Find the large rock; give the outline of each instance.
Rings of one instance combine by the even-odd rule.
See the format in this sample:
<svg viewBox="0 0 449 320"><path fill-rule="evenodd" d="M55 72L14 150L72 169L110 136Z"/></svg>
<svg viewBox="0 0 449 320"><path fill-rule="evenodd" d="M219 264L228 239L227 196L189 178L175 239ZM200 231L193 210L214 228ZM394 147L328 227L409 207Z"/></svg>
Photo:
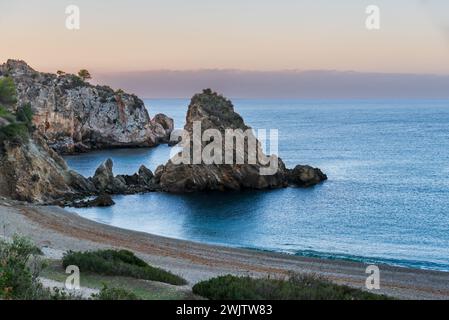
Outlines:
<svg viewBox="0 0 449 320"><path fill-rule="evenodd" d="M94 175L90 180L95 187L97 194L131 194L155 191L158 187L154 184L153 173L149 169L142 165L139 169L138 173L131 175L120 175L114 176L113 171L113 160L108 159L98 167Z"/></svg>
<svg viewBox="0 0 449 320"><path fill-rule="evenodd" d="M22 61L9 60L4 64L0 66L0 76L7 74L13 78L17 88L18 105L30 104L34 112L33 122L40 133L44 135L49 145L59 153L67 153L87 151L94 149L117 147L148 147L157 145L160 141L166 141L171 127L169 119L161 115L151 122L143 102L136 96L119 91L115 92L110 88L105 86L93 86L74 75L58 75L37 72Z"/></svg>
<svg viewBox="0 0 449 320"><path fill-rule="evenodd" d="M172 132L174 129L174 120L171 118L163 114L157 114L151 121L155 129L155 132L157 132L159 139L158 141L161 143L169 143L170 141L170 136Z"/></svg>
<svg viewBox="0 0 449 320"><path fill-rule="evenodd" d="M119 177L114 177L113 172L113 163L111 159L108 159L100 165L97 169L92 179L93 184L100 193L106 193L115 194L124 193L126 189L126 181L125 181Z"/></svg>
<svg viewBox="0 0 449 320"><path fill-rule="evenodd" d="M57 199L75 197L91 194L95 189L91 182L74 172L68 169L63 159L50 148L46 144L43 138L36 132L32 138L25 141L19 144L7 141L2 143L0 153L0 195L17 200L39 203L47 203L55 201Z"/></svg>
<svg viewBox="0 0 449 320"><path fill-rule="evenodd" d="M227 164L207 164L203 162L196 164L184 164L174 163L172 158L165 166L161 166L156 170L155 179L163 191L178 193L211 190L221 190L261 189L287 187L288 183L285 166L281 159L271 156L278 163L277 170L269 175L261 175L261 169L268 166L261 163L257 157L257 163L250 163L246 160L244 164L237 163L235 155L234 162ZM194 123L201 123L201 134L210 129L216 129L221 132L223 136L227 129L240 129L244 131L250 129L239 114L235 112L232 103L220 95L206 89L203 93L195 95L192 99L187 112L185 130L192 138ZM249 151L246 147L239 152L247 160ZM257 153L265 157L258 141L257 142ZM203 149L211 141L205 141L201 145ZM189 147L193 153L193 143ZM222 163L225 163L223 150ZM233 154L237 152L234 147ZM251 137L257 139L250 133Z"/></svg>
<svg viewBox="0 0 449 320"><path fill-rule="evenodd" d="M320 183L323 181L327 180L327 175L324 174L320 169L311 167L311 166L298 165L293 169L288 171L288 180L291 185L301 187L310 187Z"/></svg>

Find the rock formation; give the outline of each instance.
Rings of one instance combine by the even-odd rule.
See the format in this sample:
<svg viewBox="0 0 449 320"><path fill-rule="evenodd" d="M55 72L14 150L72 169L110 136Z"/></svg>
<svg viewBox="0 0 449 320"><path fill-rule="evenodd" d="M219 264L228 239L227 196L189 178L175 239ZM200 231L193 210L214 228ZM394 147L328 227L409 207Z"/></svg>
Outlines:
<svg viewBox="0 0 449 320"><path fill-rule="evenodd" d="M154 184L153 173L149 169L142 165L139 169L138 172L133 175L120 175L114 176L113 171L113 163L111 159L108 159L98 167L93 177L88 179L94 186L97 194L130 194L155 191L158 187Z"/></svg>
<svg viewBox="0 0 449 320"><path fill-rule="evenodd" d="M160 166L155 172L155 180L163 191L176 193L213 190L265 189L286 187L290 184L308 188L328 178L318 169L299 166L292 170L286 169L283 161L275 156L271 156L271 160L275 160L277 164L277 169L269 175L262 175L260 170L268 166L260 161L261 157L266 158L257 139L250 133L246 141L256 139L257 147L257 160L255 164L248 161L249 151L246 144L242 150L233 149L234 158L232 163L224 164L207 164L202 161L196 164L188 163L175 163L172 158L165 166ZM201 134L210 129L216 129L224 136L227 129L239 129L243 131L250 129L245 123L241 116L235 112L232 103L224 97L206 89L202 94L198 94L193 97L189 106L186 121L185 130L191 138L194 134L194 123L201 123ZM204 149L212 140L201 141L201 148ZM237 163L237 153L245 159L245 163ZM195 145L191 143L185 147L190 148L190 154L194 152ZM223 145L223 151L227 148ZM223 158L222 163L226 163Z"/></svg>
<svg viewBox="0 0 449 320"><path fill-rule="evenodd" d="M174 123L173 119L163 114L158 114L154 116L154 117L151 121L154 127L158 137L160 143L169 143L171 134L173 132L174 128Z"/></svg>
<svg viewBox="0 0 449 320"><path fill-rule="evenodd" d="M64 198L78 196L85 194L89 194L95 191L93 184L75 172L68 169L63 159L51 149L47 145L39 133L35 133L31 139L19 144L12 142L4 142L1 147L0 156L0 195L18 200L41 203L47 203L53 201L58 198Z"/></svg>
<svg viewBox="0 0 449 320"><path fill-rule="evenodd" d="M30 104L34 113L33 121L37 129L45 138L49 146L59 153L70 153L110 147L150 147L168 141L168 137L173 129L173 121L164 115L159 115L151 121L143 102L137 96L124 93L120 90L116 92L106 86L92 86L77 76L69 74L63 74L59 75L36 72L23 61L9 60L4 64L0 66L0 76L7 75L12 76L17 88L18 106Z"/></svg>

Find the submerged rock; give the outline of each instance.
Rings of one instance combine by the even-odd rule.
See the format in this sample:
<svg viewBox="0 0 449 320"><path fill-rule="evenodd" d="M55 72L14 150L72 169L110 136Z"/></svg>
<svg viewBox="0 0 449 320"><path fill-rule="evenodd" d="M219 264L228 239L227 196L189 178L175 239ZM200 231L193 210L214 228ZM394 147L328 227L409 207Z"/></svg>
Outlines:
<svg viewBox="0 0 449 320"><path fill-rule="evenodd" d="M115 203L110 195L101 195L92 200L85 200L71 203L70 206L77 208L101 207L109 207L115 205Z"/></svg>
<svg viewBox="0 0 449 320"><path fill-rule="evenodd" d="M150 147L167 141L173 126L173 120L163 115L158 115L151 121L144 103L137 96L120 91L115 91L106 86L95 86L91 85L75 75L67 74L58 75L38 72L34 70L23 61L9 60L4 64L0 66L0 75L7 74L13 78L17 88L18 106L30 104L34 113L33 122L37 129L45 138L49 146L59 153L71 153L84 152L89 150L116 147Z"/></svg>

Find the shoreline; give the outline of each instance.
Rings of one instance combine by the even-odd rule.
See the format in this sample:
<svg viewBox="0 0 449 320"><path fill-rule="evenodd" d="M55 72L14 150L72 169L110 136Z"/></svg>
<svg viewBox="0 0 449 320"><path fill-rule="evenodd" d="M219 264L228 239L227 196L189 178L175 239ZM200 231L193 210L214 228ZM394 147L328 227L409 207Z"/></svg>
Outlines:
<svg viewBox="0 0 449 320"><path fill-rule="evenodd" d="M83 251L104 248L123 248L133 251L150 264L169 270L186 278L190 285L220 275L231 274L240 275L285 277L290 272L314 273L323 276L336 283L364 289L368 274L365 273L367 264L353 261L317 258L251 249L236 248L168 238L141 232L124 229L92 221L58 207L47 207L0 200L0 235L9 237L17 233L28 237L41 247L48 257L58 258L67 250ZM449 272L380 265L381 290L375 292L403 299L449 299Z"/></svg>

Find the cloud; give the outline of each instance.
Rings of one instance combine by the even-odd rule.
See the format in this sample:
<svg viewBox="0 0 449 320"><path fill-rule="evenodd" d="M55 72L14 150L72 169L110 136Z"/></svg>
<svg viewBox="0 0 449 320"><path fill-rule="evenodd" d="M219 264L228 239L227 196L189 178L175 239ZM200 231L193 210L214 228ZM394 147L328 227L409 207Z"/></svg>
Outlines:
<svg viewBox="0 0 449 320"><path fill-rule="evenodd" d="M212 88L228 96L236 98L294 98L317 99L449 99L449 76L433 75L346 72L332 71L275 71L271 72L231 70L200 70L196 71L157 71L114 73L97 75L95 80L100 83L106 83L115 88L120 88L128 90L146 98L187 98L205 88Z"/></svg>

